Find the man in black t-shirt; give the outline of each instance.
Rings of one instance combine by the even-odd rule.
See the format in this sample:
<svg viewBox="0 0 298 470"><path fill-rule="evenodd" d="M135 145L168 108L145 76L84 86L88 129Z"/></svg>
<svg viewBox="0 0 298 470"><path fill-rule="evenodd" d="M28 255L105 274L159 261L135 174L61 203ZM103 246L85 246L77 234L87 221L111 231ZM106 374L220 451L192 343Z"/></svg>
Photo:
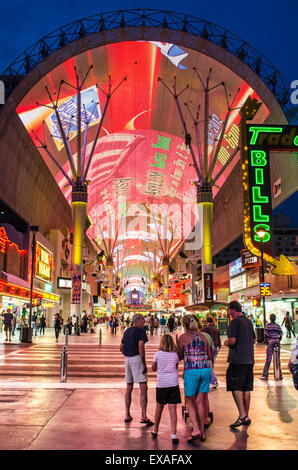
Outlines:
<svg viewBox="0 0 298 470"><path fill-rule="evenodd" d="M140 403L142 412L141 423L150 426L154 424L147 416L146 412L147 408L147 369L145 355L145 344L148 340L146 333L144 329L145 323L144 317L140 314L135 314L132 320L133 326L129 327L124 333L119 350L125 355L125 377L127 385L125 396L125 409L126 411L125 422L129 422L133 419L130 414L131 398L134 383L140 383Z"/></svg>
<svg viewBox="0 0 298 470"><path fill-rule="evenodd" d="M232 391L233 397L239 412L239 418L229 427L234 428L244 425L249 425L252 421L248 418L250 403L250 393L253 389L254 345L256 341L254 330L251 321L243 315L242 308L238 301L231 301L228 307L228 312L232 319L228 331L228 339L225 340L224 345L229 347L228 361L229 365L226 373L227 391Z"/></svg>
<svg viewBox="0 0 298 470"><path fill-rule="evenodd" d="M5 341L11 341L12 324L13 316L9 307L7 310L7 312L2 313L4 325L4 330L6 334L6 338Z"/></svg>

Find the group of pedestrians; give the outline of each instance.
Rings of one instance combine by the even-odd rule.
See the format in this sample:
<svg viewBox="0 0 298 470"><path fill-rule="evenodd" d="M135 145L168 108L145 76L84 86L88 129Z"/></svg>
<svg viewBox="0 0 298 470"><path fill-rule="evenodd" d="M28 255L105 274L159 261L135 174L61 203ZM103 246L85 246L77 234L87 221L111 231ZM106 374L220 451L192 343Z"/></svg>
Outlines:
<svg viewBox="0 0 298 470"><path fill-rule="evenodd" d="M171 422L171 438L174 443L178 443L179 439L177 435L177 404L181 403L181 397L177 370L180 360L184 360L184 393L188 410L193 427L193 432L189 438L190 442L197 439L206 440L205 431L210 425L213 419L213 415L209 408L208 394L210 390L212 364L221 345L217 329L212 324L212 318L208 319L206 328L214 338L216 347L211 336L206 332L201 332L195 316L186 314L182 319L182 324L185 332L174 340L171 334L166 333L161 336L159 351L155 354L152 366L152 372L157 371L156 406L154 423L147 415L147 382L148 378L145 351L145 345L148 339L145 329L145 318L140 314L136 314L132 321L133 326L125 331L122 339L120 349L125 357L125 376L127 386L125 396L125 422L129 423L133 419L130 413L133 387L136 382L140 387L141 424L148 426L153 426L152 437L157 439L160 422L165 405L168 405ZM217 385L217 380L214 374L214 384ZM216 348L216 353L211 352Z"/></svg>
<svg viewBox="0 0 298 470"><path fill-rule="evenodd" d="M4 329L6 336L5 341L11 342L11 337L15 335L16 329L20 329L24 327L28 327L28 322L27 322L25 314L21 314L19 318L16 312L12 310L9 306L6 311L4 310L1 314L2 320L4 325ZM38 334L45 334L46 320L44 315L39 316L35 313L33 313L32 318L33 335L34 333L36 337Z"/></svg>
<svg viewBox="0 0 298 470"><path fill-rule="evenodd" d="M33 335L34 333L36 337L38 334L43 335L45 334L46 323L46 319L44 315L38 316L37 313L34 313L32 317Z"/></svg>
<svg viewBox="0 0 298 470"><path fill-rule="evenodd" d="M166 333L162 335L158 352L155 354L151 370L157 374L155 418L154 422L147 416L147 383L148 379L145 346L148 339L145 329L145 318L140 314L136 314L132 320L132 326L125 331L121 343L120 349L125 357L125 377L127 386L125 396L125 422L130 423L133 418L130 412L134 384L138 383L140 387L141 424L148 426L153 426L152 435L154 439L158 437L158 431L164 407L168 404L171 424L171 438L174 443L178 443L179 439L177 435L177 404L182 403L177 370L179 362L183 359L184 369L184 393L186 404L192 427L192 432L188 439L189 443L197 440L206 441L206 431L213 422L213 413L210 409L208 394L212 385L216 388L218 384L214 371L214 363L221 345L219 333L213 322L213 318L208 316L206 326L200 332L200 325L195 315L185 315L182 319L184 333L174 339L172 335ZM241 304L236 301L231 301L228 307L228 314L232 319L229 326L227 338L223 343L228 349L228 367L226 373L226 390L231 393L238 411L238 417L230 426L231 430L243 426L248 426L252 423L249 415L251 396L254 385L254 346L256 338L252 322L243 314ZM271 315L265 333L268 339L267 359L262 376L266 377L270 365L271 343L282 336L281 328L275 322L275 315ZM293 375L294 385L298 390L298 339L288 366Z"/></svg>

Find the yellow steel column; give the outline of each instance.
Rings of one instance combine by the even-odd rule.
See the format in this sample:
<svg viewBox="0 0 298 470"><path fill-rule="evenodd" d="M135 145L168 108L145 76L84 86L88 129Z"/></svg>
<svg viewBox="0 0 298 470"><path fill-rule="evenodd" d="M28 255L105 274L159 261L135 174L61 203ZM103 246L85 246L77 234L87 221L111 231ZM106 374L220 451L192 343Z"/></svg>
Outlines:
<svg viewBox="0 0 298 470"><path fill-rule="evenodd" d="M87 204L87 187L85 183L75 182L72 193L72 200L71 204L72 208L73 234L72 261L72 290L71 297L72 311L79 319L79 326L80 328L82 305L82 294L83 260L83 248L84 244L85 228Z"/></svg>
<svg viewBox="0 0 298 470"><path fill-rule="evenodd" d="M169 288L168 284L169 276L169 257L164 255L163 260L164 279L164 293L165 309L168 310L169 298Z"/></svg>
<svg viewBox="0 0 298 470"><path fill-rule="evenodd" d="M198 187L197 199L199 214L199 219L201 235L201 255L202 277L202 302L205 302L204 275L205 273L209 273L213 271L212 252L212 227L213 209L213 205L212 188L210 184L206 183Z"/></svg>

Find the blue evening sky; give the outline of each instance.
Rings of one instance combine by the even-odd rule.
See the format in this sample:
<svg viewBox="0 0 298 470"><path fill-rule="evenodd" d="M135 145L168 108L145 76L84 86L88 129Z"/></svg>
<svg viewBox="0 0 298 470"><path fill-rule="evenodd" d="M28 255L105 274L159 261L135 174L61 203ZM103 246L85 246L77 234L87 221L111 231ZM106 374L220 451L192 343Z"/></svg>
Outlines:
<svg viewBox="0 0 298 470"><path fill-rule="evenodd" d="M64 0L12 0L8 2L2 0L0 6L0 73L27 47L52 31L73 21L104 11L112 11L120 9L141 8L152 8L175 11L185 13L202 18L226 28L243 39L256 48L275 65L289 83L298 79L298 0L250 0L246 2L235 0L201 0L180 2L176 0L157 1L131 0L122 1L118 0L86 0L79 2ZM292 225L298 227L298 197L297 193L277 209L282 210L292 217Z"/></svg>

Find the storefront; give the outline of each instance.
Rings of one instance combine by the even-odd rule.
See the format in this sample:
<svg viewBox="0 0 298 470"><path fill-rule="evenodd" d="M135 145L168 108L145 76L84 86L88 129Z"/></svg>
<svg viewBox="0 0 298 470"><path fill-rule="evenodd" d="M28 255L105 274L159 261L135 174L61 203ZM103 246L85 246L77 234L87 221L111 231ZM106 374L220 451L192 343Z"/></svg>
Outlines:
<svg viewBox="0 0 298 470"><path fill-rule="evenodd" d="M23 285L21 286L7 281L3 279L0 279L0 311L7 310L7 308L11 308L15 312L17 313L18 319L23 313L28 318L30 306L30 291L29 287L24 287L27 283L24 281L20 280ZM33 290L32 295L33 311L37 311L37 309L41 306L43 298L42 293Z"/></svg>
<svg viewBox="0 0 298 470"><path fill-rule="evenodd" d="M260 278L259 267L254 267L250 269L244 269L242 266L242 262L241 257L229 264L230 286L230 292L229 301L237 300L242 306L243 312L251 319L254 324L258 324L258 326L263 326L263 310L259 299L260 295L260 290L259 286Z"/></svg>
<svg viewBox="0 0 298 470"><path fill-rule="evenodd" d="M266 301L266 315L267 321L269 321L269 317L271 313L276 314L276 322L281 325L285 316L288 311L292 319L296 328L296 332L297 334L298 314L298 298L289 295L288 297L278 298L278 296L270 296Z"/></svg>

